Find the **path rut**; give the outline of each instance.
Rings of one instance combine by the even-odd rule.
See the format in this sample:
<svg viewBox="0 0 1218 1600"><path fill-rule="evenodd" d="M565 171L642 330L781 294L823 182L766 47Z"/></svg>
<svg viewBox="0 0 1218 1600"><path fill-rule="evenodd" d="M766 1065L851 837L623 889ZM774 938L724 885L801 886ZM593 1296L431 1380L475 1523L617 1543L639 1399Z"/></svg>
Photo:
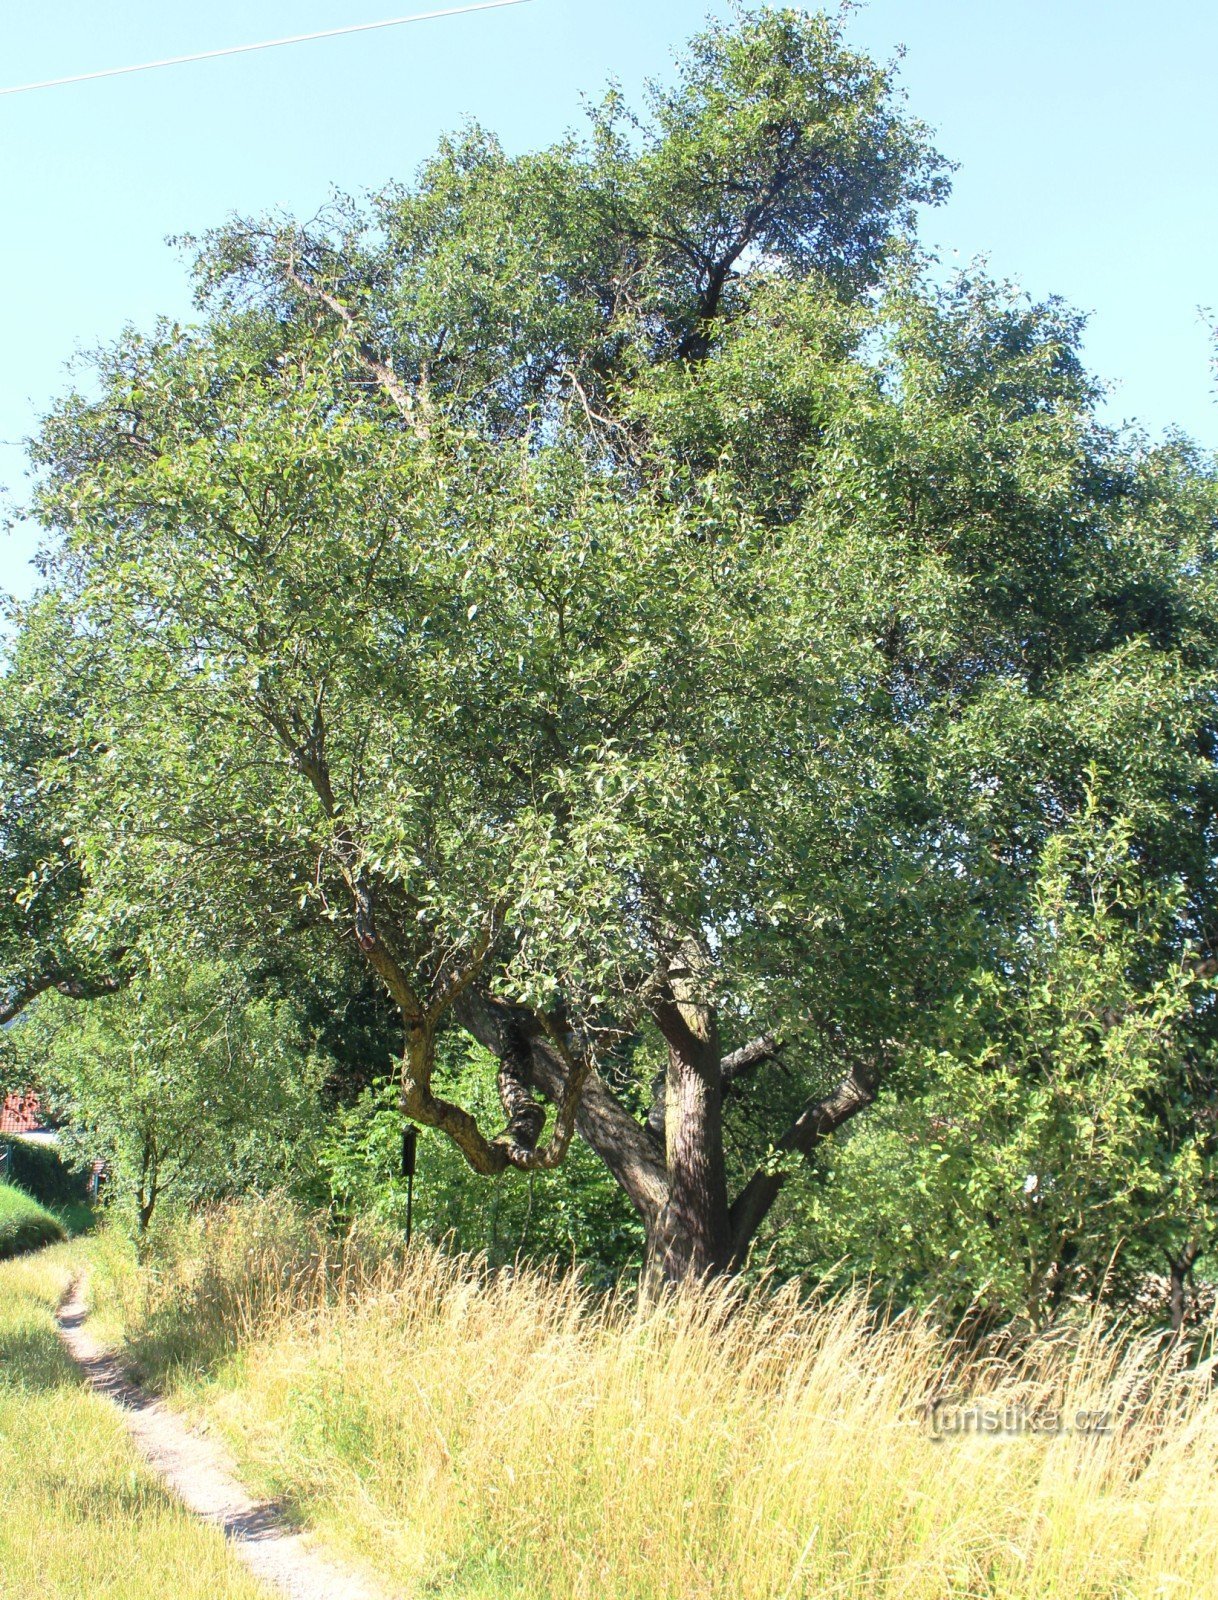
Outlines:
<svg viewBox="0 0 1218 1600"><path fill-rule="evenodd" d="M128 1377L115 1355L96 1340L86 1326L88 1315L83 1282L77 1281L70 1289L57 1315L61 1340L94 1389L117 1406L140 1453L190 1511L221 1528L239 1558L260 1579L287 1600L390 1600L386 1593L314 1549L305 1537L291 1526L274 1503L253 1499L242 1485L225 1450L216 1442L200 1435Z"/></svg>

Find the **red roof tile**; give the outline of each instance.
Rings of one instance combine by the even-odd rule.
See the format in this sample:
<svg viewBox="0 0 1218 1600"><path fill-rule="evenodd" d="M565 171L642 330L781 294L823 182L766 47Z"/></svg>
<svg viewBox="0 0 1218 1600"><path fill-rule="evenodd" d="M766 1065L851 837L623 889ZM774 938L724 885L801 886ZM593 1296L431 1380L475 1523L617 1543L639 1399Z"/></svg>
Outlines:
<svg viewBox="0 0 1218 1600"><path fill-rule="evenodd" d="M0 1105L0 1135L29 1133L41 1129L44 1125L38 1096L31 1091L26 1093L14 1092L6 1095Z"/></svg>

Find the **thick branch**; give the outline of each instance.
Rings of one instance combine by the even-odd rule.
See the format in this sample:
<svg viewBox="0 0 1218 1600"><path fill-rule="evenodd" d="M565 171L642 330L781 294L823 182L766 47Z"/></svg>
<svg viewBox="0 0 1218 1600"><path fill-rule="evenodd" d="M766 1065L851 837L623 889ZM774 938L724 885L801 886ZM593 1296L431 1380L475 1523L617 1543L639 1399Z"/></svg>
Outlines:
<svg viewBox="0 0 1218 1600"><path fill-rule="evenodd" d="M574 1112L574 1126L587 1143L595 1150L645 1221L653 1219L667 1199L668 1183L663 1160L640 1125L620 1103L596 1070L589 1071ZM568 1068L537 1020L521 1009L494 999L472 987L460 999L453 1011L459 1025L502 1062L513 1051L513 1037L517 1036L526 1050L530 1083L556 1105L563 1106L569 1086Z"/></svg>
<svg viewBox="0 0 1218 1600"><path fill-rule="evenodd" d="M434 1036L425 1024L408 1027L403 1076L402 1109L411 1120L443 1132L457 1145L471 1167L482 1175L498 1175L508 1169L530 1172L554 1170L561 1164L570 1145L583 1090L593 1069L590 1055L575 1059L559 1034L551 1028L549 1043L564 1065L564 1079L561 1094L557 1096L558 1110L550 1139L541 1149L535 1148L540 1129L530 1118L525 1130L529 1143L521 1143L511 1127L493 1140L486 1138L474 1117L460 1106L436 1096L431 1089Z"/></svg>
<svg viewBox="0 0 1218 1600"><path fill-rule="evenodd" d="M536 1148L546 1114L529 1093L528 1080L532 1042L520 1030L522 1012L513 1017L513 1030L503 1029L496 1052L500 1058L499 1088L509 1124L501 1135L489 1140L468 1110L433 1093L434 1044L437 1028L472 989L495 937L498 913L489 912L476 944L462 963L438 974L425 1001L421 999L393 933L378 925L373 886L363 865L360 847L338 809L326 757L326 731L319 701L310 722L262 701L260 709L299 771L311 785L328 820L333 824L332 847L353 902L355 933L361 952L386 985L401 1013L406 1032L401 1104L409 1119L442 1132L459 1148L469 1165L482 1175L498 1175L510 1167L525 1171L548 1170L560 1164L569 1146L583 1089L592 1070L590 1062L571 1062L560 1039L552 1038L550 1047L566 1059L561 1085L552 1096L559 1108L552 1136L544 1148Z"/></svg>
<svg viewBox="0 0 1218 1600"><path fill-rule="evenodd" d="M507 1122L507 1132L524 1148L535 1148L545 1123L545 1109L532 1093L531 1043L518 1018L514 1016L505 1028L497 1078L497 1088Z"/></svg>
<svg viewBox="0 0 1218 1600"><path fill-rule="evenodd" d="M413 1121L444 1133L458 1148L472 1169L485 1176L500 1175L510 1166L507 1142L491 1142L481 1131L474 1117L462 1107L434 1095L430 1087L430 1070L419 1071L412 1061L415 1051L409 1047L404 1067L401 1103L403 1112Z"/></svg>
<svg viewBox="0 0 1218 1600"><path fill-rule="evenodd" d="M543 1024L551 1046L560 1058L565 1071L565 1087L559 1102L551 1137L546 1146L513 1163L523 1170L553 1170L564 1160L575 1130L578 1111L584 1089L594 1069L593 1057L586 1051L573 1058L562 1034L544 1017Z"/></svg>
<svg viewBox="0 0 1218 1600"><path fill-rule="evenodd" d="M84 1001L96 999L118 992L128 982L128 975L121 971L94 978L84 978L66 973L55 965L39 973L26 976L0 1000L0 1026L6 1026L44 992L57 992L70 999ZM118 964L122 959L126 951L119 951L111 958Z"/></svg>
<svg viewBox="0 0 1218 1600"><path fill-rule="evenodd" d="M721 1069L722 1081L726 1088L754 1068L776 1057L784 1049L784 1042L772 1034L764 1034L721 1058Z"/></svg>
<svg viewBox="0 0 1218 1600"><path fill-rule="evenodd" d="M829 1096L820 1100L809 1101L776 1143L776 1151L809 1157L824 1140L874 1101L878 1086L878 1071L873 1062L852 1066ZM774 1204L786 1180L787 1173L767 1164L754 1172L732 1206L730 1216L733 1263L738 1265L743 1261L756 1231Z"/></svg>
<svg viewBox="0 0 1218 1600"><path fill-rule="evenodd" d="M0 1026L5 1026L16 1018L30 1004L40 995L53 987L53 977L44 973L24 978L0 1000Z"/></svg>

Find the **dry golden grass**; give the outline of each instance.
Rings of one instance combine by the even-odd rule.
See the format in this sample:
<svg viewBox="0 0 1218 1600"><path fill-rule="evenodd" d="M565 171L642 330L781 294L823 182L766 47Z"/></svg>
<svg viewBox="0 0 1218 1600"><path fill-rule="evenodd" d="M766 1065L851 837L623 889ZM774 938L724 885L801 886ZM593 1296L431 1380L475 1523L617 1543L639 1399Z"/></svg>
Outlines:
<svg viewBox="0 0 1218 1600"><path fill-rule="evenodd" d="M744 1298L723 1290L687 1296L650 1317L534 1272L498 1276L427 1252L389 1258L369 1239L338 1245L276 1208L221 1213L196 1229L149 1279L111 1259L108 1299L146 1370L159 1371L187 1404L207 1410L264 1487L287 1496L330 1537L355 1548L405 1592L592 1600L797 1600L942 1600L949 1596L1032 1600L1218 1596L1218 1407L1208 1368L1189 1372L1147 1343L1123 1342L1097 1327L1002 1359L963 1358L924 1320L877 1321L858 1297L807 1305L793 1289ZM925 1407L933 1397L1074 1420L1079 1412L1106 1414L1106 1432L979 1432L936 1439ZM948 1428L964 1414L944 1409L939 1422Z"/></svg>

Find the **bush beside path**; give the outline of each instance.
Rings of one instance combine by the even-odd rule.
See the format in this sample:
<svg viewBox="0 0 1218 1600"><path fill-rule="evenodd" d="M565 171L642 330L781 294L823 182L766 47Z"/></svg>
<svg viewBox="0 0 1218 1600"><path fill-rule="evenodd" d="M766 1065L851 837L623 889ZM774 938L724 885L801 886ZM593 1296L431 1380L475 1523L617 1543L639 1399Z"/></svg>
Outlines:
<svg viewBox="0 0 1218 1600"><path fill-rule="evenodd" d="M11 1184L0 1182L0 1260L5 1260L65 1240L66 1234L64 1227L55 1215L22 1190Z"/></svg>

